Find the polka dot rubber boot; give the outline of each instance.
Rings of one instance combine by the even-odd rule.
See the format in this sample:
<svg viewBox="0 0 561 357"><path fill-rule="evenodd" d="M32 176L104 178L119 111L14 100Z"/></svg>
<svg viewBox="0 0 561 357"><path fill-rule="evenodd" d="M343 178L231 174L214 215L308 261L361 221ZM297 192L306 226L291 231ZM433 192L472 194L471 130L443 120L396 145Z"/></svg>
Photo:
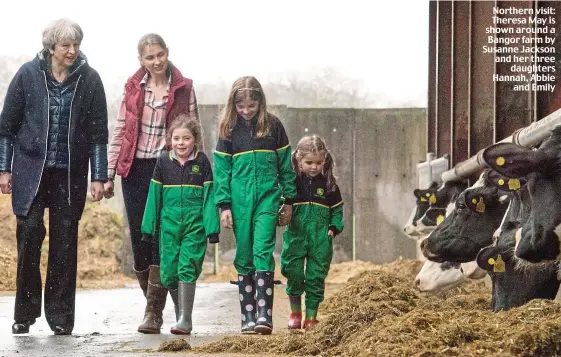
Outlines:
<svg viewBox="0 0 561 357"><path fill-rule="evenodd" d="M255 285L253 279L253 274L249 274L247 275L238 275L238 280L239 294L241 310L241 333L253 333L254 331L256 316Z"/></svg>
<svg viewBox="0 0 561 357"><path fill-rule="evenodd" d="M274 292L274 272L270 271L257 271L255 277L257 312L257 319L254 331L261 334L271 334L273 329L272 319Z"/></svg>

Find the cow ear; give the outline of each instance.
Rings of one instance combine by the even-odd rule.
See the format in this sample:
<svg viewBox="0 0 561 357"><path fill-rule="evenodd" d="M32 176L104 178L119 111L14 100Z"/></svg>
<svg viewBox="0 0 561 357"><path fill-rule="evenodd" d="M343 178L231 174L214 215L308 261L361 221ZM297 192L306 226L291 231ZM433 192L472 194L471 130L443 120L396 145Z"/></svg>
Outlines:
<svg viewBox="0 0 561 357"><path fill-rule="evenodd" d="M490 184L499 189L503 191L510 191L510 192L518 190L524 186L528 182L524 177L518 178L513 178L505 176L493 170L490 170L487 176L487 180Z"/></svg>
<svg viewBox="0 0 561 357"><path fill-rule="evenodd" d="M506 269L505 262L509 259L508 252L504 249L507 248L500 245L496 246L489 246L481 249L476 258L476 261L479 267L489 272L500 273L504 273Z"/></svg>
<svg viewBox="0 0 561 357"><path fill-rule="evenodd" d="M414 193L414 196L418 199L420 199L422 194L422 191L419 189L415 189L413 193Z"/></svg>
<svg viewBox="0 0 561 357"><path fill-rule="evenodd" d="M494 263L494 258L493 258L495 247L491 246L489 246L480 250L476 258L477 265L482 269L488 272L492 272L493 268L493 264L490 263Z"/></svg>
<svg viewBox="0 0 561 357"><path fill-rule="evenodd" d="M543 155L539 155L538 152L510 143L500 143L491 146L483 150L482 155L484 163L492 169L508 177L515 177L517 178L538 170L543 160Z"/></svg>
<svg viewBox="0 0 561 357"><path fill-rule="evenodd" d="M465 192L465 204L473 211L477 213L485 213L488 207L495 205L498 200L497 194L498 190L494 187L482 187L477 189L467 190Z"/></svg>
<svg viewBox="0 0 561 357"><path fill-rule="evenodd" d="M430 207L425 213L423 218L422 216L422 222L427 226L436 226L440 224L445 218L446 214L446 209L437 207Z"/></svg>

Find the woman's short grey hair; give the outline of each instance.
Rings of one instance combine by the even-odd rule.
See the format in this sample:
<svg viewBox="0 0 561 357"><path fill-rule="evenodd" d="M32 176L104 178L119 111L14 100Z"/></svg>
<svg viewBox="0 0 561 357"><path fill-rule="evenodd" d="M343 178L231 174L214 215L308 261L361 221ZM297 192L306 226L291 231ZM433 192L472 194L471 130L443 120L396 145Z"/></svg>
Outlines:
<svg viewBox="0 0 561 357"><path fill-rule="evenodd" d="M45 50L49 50L53 49L56 44L62 41L68 40L72 40L81 43L83 38L83 32L80 26L76 23L70 20L66 19L60 19L53 22L46 27L43 32L42 40L43 46Z"/></svg>
<svg viewBox="0 0 561 357"><path fill-rule="evenodd" d="M138 45L138 52L139 58L141 58L143 49L148 45L157 45L161 46L163 50L167 49L166 43L160 35L154 33L150 33L145 35L139 40Z"/></svg>

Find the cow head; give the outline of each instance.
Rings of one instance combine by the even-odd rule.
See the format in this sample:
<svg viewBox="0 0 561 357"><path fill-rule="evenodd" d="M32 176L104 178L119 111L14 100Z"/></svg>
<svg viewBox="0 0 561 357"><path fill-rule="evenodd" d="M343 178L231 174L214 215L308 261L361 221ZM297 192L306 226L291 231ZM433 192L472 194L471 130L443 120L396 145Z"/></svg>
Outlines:
<svg viewBox="0 0 561 357"><path fill-rule="evenodd" d="M435 196L438 186L436 182L432 182L428 189L415 189L413 193L416 199L416 207L415 212L413 216L404 227L404 231L407 235L411 237L420 235L417 229L417 221L425 214L426 210L430 207L430 203L436 201L436 196Z"/></svg>
<svg viewBox="0 0 561 357"><path fill-rule="evenodd" d="M516 240L515 255L532 263L550 260L560 260L561 244L560 240L561 232L561 127L557 126L552 132L551 136L536 150L527 149L513 144L503 143L493 145L483 151L482 156L485 163L493 169L507 176L520 179L525 177L528 181L527 185L530 198L530 217L521 227L516 234Z"/></svg>
<svg viewBox="0 0 561 357"><path fill-rule="evenodd" d="M514 255L515 235L519 226L519 222L506 222L502 226L501 235L494 245L482 249L477 256L477 262L480 267L488 272L491 277L493 286L492 307L493 311L505 310L522 305L533 299L555 299L560 283L557 279L557 267L555 262L530 266L520 265Z"/></svg>
<svg viewBox="0 0 561 357"><path fill-rule="evenodd" d="M466 278L462 272L459 263L449 263L451 262L438 263L428 260L424 262L424 263L420 271L415 278L415 285L421 292L438 293L450 289L459 285L466 281Z"/></svg>
<svg viewBox="0 0 561 357"><path fill-rule="evenodd" d="M468 262L475 259L480 249L491 244L493 233L499 226L508 206L504 198L505 192L496 188L487 179L490 171L485 171L481 176L479 181L472 187L462 192L456 201L454 209L432 233L421 244L421 249L427 259L438 262L448 261L457 262Z"/></svg>
<svg viewBox="0 0 561 357"><path fill-rule="evenodd" d="M417 231L429 233L439 224L443 221L444 217L453 209L454 203L461 192L463 192L467 187L466 181L451 181L445 183L436 191L434 199L431 201L430 206L423 215L416 223L417 227Z"/></svg>

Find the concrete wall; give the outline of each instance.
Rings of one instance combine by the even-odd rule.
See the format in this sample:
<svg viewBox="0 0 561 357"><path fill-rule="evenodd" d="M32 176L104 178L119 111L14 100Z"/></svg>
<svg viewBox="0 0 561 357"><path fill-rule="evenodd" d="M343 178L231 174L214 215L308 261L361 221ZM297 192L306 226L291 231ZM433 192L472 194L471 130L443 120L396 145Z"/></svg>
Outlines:
<svg viewBox="0 0 561 357"><path fill-rule="evenodd" d="M282 120L293 148L301 137L307 134L317 134L324 137L336 161L336 173L344 201L345 231L335 239L334 262L349 260L353 258L370 261L380 263L394 260L399 257L415 258L415 242L406 238L402 232L402 228L409 216L415 201L412 192L415 187L415 165L425 159L426 135L426 109L351 109L291 108L284 106L273 106L268 109ZM199 110L203 126L205 151L211 160L218 136L217 127L220 107L216 105L200 105ZM231 231L225 230L221 234L220 253L224 259L233 259L235 240ZM277 255L282 249L282 229L277 229ZM208 257L213 256L213 247L209 246ZM353 214L355 221L355 228L353 233ZM123 199L119 194L116 198Z"/></svg>

